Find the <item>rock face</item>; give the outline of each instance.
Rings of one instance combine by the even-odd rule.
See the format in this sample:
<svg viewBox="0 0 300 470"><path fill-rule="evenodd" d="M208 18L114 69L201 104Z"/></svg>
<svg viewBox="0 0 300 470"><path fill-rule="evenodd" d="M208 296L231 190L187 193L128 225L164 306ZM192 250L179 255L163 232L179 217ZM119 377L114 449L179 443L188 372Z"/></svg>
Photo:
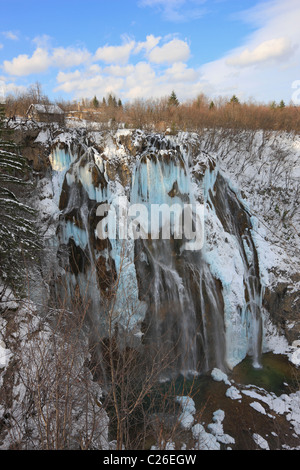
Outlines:
<svg viewBox="0 0 300 470"><path fill-rule="evenodd" d="M36 140L40 133L40 130L35 128L31 129L21 129L23 128L14 130L13 138L16 144L20 146L20 149L24 157L26 157L33 170L44 174L47 169L48 165L48 152L46 148L41 143L36 141Z"/></svg>
<svg viewBox="0 0 300 470"><path fill-rule="evenodd" d="M300 322L299 317L300 303L299 292L295 286L297 286L300 280L300 274L291 275L292 279L292 285L286 282L277 284L275 288L266 290L264 298L264 306L277 326L281 333L285 335L289 343L299 340L300 334Z"/></svg>
<svg viewBox="0 0 300 470"><path fill-rule="evenodd" d="M194 407L190 397L180 397L182 429L193 434L192 449L254 449L258 448L283 449L299 447L299 392L288 394L299 382L291 363L300 364L299 331L299 279L297 234L297 218L286 216L287 206L293 215L297 199L291 201L298 179L291 181L285 173L283 179L290 184L289 192L284 190L281 179L276 180L282 188L260 186L266 175L270 159L269 151L264 157L260 140L258 154L243 135L237 135L230 150L228 141L213 140L210 132L202 136L184 133L173 136L126 130L110 131L63 130L55 126L21 128L15 137L29 159L37 181L37 190L31 198L39 212L46 245L40 263L28 276L29 295L19 303L10 292L0 292L1 304L0 367L0 448L71 448L112 449L110 400L104 399L112 380L109 368L118 373L116 395L122 390L127 414L127 401L136 405L136 385L146 384L146 407L148 411L148 383L183 375L189 379L177 383L191 384L197 400ZM192 239L182 235L178 229L183 225L170 224L170 237L163 237L169 208L178 207L170 221L185 221L185 205L191 208L187 220L192 220ZM164 215L153 227L150 208L159 205ZM271 145L277 155L277 144L272 140ZM242 171L251 167L250 176ZM296 228L292 234L288 222ZM281 354L284 346L288 358ZM286 248L284 238L291 240ZM202 424L197 422L199 410ZM204 212L193 211L200 206ZM101 227L106 237L100 237Z"/></svg>
<svg viewBox="0 0 300 470"><path fill-rule="evenodd" d="M248 355L252 356L255 365L259 365L261 353L268 349L264 336L265 321L263 305L289 342L297 339L298 329L287 329L290 324L297 322L297 295L288 284L267 285L257 234L257 220L216 160L203 149L203 142L197 134L180 133L176 136L153 134L140 131L119 130L115 132L55 131L43 130L30 132L28 154L33 166L52 187L52 194L41 198L46 220L49 215L56 221L56 230L52 240L59 266L53 273L53 296L63 302L68 301L71 309L75 298L87 309L87 316L94 329L93 337L109 337L112 331L117 332L120 347L127 345L144 349L145 354L153 354L161 360L167 357L170 365L166 370L167 375L181 373L185 374L202 372L216 367L225 371L232 368ZM177 206L182 217L185 205L202 206L204 212L202 245L199 249L189 248L188 240L171 231L169 239L162 239L164 227L162 218L158 224L156 237L151 231L148 218L153 205ZM123 216L132 205L141 205L145 213L136 213L130 218ZM119 236L125 225L141 236ZM106 237L99 238L99 224L105 228ZM106 210L98 211L106 205Z"/></svg>
<svg viewBox="0 0 300 470"><path fill-rule="evenodd" d="M239 198L219 171L213 159L200 149L199 136L184 133L174 136L163 136L134 131L120 130L115 133L91 133L87 138L69 133L56 137L50 147L51 180L53 188L53 202L60 211L55 240L67 287L60 291L57 282L55 296L59 298L68 293L70 304L77 294L88 310L88 315L97 331L94 335L109 336L109 331L118 327L120 344L130 335L130 344L141 345L148 354L157 354L160 359L167 357L171 364L167 373L197 373L216 367L225 370L231 368L249 353L257 364L263 348L262 286L256 249L251 233L253 227L250 215ZM198 224L193 241L170 230L168 239L163 239L165 218L159 219L155 236L148 218L153 206L161 208L177 208L182 218L187 206L202 208L204 226ZM121 212L135 205L142 206L143 214L133 213L134 217L124 219ZM141 230L140 235L120 237L120 228L125 220L127 230ZM99 223L105 223L107 234L102 240L98 235ZM107 203L107 210L99 215L98 211ZM195 210L192 223L198 223ZM192 244L196 241L201 244L197 247Z"/></svg>

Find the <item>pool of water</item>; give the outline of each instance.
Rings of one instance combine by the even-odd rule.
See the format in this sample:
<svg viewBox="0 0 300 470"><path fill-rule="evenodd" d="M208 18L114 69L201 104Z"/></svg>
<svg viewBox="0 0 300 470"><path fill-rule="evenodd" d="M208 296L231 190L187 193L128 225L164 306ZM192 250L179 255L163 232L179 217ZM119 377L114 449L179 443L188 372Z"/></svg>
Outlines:
<svg viewBox="0 0 300 470"><path fill-rule="evenodd" d="M162 397L168 397L169 406L164 409L166 413L174 416L175 409L172 405L176 396L191 396L196 406L195 422L211 424L214 411L220 409L224 411L226 416L225 425L226 432L235 438L236 442L235 449L251 449L254 443L250 430L255 418L255 426L266 434L270 433L274 428L273 420L267 421L269 418L260 414L249 406L248 398L243 396L243 400L236 401L228 398L225 393L229 386L222 381L218 382L213 379L210 373L204 375L187 378L179 377L175 380L161 384L157 393L157 413L161 412ZM252 358L248 357L235 367L228 375L228 379L240 390L247 386L256 386L276 395L290 394L300 389L300 369L289 362L286 356L269 353L263 355L261 362L261 368L254 368ZM153 443L156 437L152 435ZM179 406L176 413L180 412ZM266 422L261 421L262 417Z"/></svg>
<svg viewBox="0 0 300 470"><path fill-rule="evenodd" d="M248 357L235 367L229 377L229 378L242 385L255 385L264 388L266 391L275 393L278 396L284 393L291 393L299 389L300 385L300 369L296 367L290 362L286 356L282 355L278 355L271 353L267 353L262 356L261 364L262 368L254 368L252 364L252 359Z"/></svg>
<svg viewBox="0 0 300 470"><path fill-rule="evenodd" d="M278 355L271 353L265 353L261 359L261 367L257 368L253 366L253 362L251 357L247 357L228 374L228 379L233 380L236 384L243 385L252 385L263 388L268 392L272 392L279 396L284 393L291 393L300 389L300 369L293 365L285 355ZM180 395L188 394L192 391L191 395L205 394L212 392L212 389L217 386L217 382L212 379L210 374L187 379L180 376L173 384L174 393Z"/></svg>
<svg viewBox="0 0 300 470"><path fill-rule="evenodd" d="M300 368L295 367L285 355L276 355L272 353L267 353L262 356L261 363L261 368L255 368L251 357L247 357L228 374L228 378L239 390L246 386L256 386L264 389L269 393L273 393L278 396L285 394L290 394L300 389ZM214 380L211 376L211 373L191 378L178 377L177 380L161 385L160 394L170 397L171 401L174 397L183 395L191 397L194 401L198 415L209 419L213 411L220 408L229 410L233 402L226 397L226 391L228 387L223 381L219 382Z"/></svg>

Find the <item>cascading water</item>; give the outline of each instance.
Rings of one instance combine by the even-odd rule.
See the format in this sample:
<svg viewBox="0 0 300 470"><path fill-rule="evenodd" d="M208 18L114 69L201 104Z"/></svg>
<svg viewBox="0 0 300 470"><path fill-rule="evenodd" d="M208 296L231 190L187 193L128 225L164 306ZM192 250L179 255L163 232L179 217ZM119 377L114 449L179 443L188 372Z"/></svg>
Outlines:
<svg viewBox="0 0 300 470"><path fill-rule="evenodd" d="M209 157L197 151L197 137L182 133L177 137L148 136L139 132L119 131L113 138L103 137L104 146L96 148L93 143L64 148L54 149L51 156L54 188L61 212L58 234L58 245L68 247L70 255L66 264L71 271L68 278L73 290L78 286L82 298L90 301L90 315L98 326L97 334L102 337L108 334L107 320L103 305L107 305L111 286L118 286L114 302L113 322L132 332L132 336L159 357L169 359L167 374L195 374L217 367L225 371L238 363L248 354L252 354L254 365L259 365L262 343L262 321L261 304L263 291L260 280L258 258L251 234L252 226L250 214ZM110 204L109 215L120 199L129 204L143 204L149 215L153 204L182 207L186 204L198 202L205 205L204 243L201 250L188 250L185 238L178 239L172 231L170 239L152 238L150 229L138 240L109 237L104 240L97 239L97 208L104 203ZM139 223L147 228L148 220L140 216ZM157 230L161 236L164 222L162 218ZM108 218L108 227L113 219Z"/></svg>
<svg viewBox="0 0 300 470"><path fill-rule="evenodd" d="M251 216L245 206L242 204L237 195L230 187L220 173L218 173L214 185L215 191L209 191L208 200L216 215L221 222L225 232L231 235L237 243L238 252L242 263L244 273L242 277L244 285L244 300L241 309L241 316L242 322L245 326L245 333L248 338L248 342L249 348L248 353L253 356L253 365L260 368L260 358L262 350L262 330L263 326L262 317L262 305L263 287L260 280L259 263L258 257L254 242L251 234L252 228Z"/></svg>
<svg viewBox="0 0 300 470"><path fill-rule="evenodd" d="M161 357L168 353L172 356L173 371L180 372L184 375L193 374L208 370L212 367L217 367L226 371L226 352L222 297L218 283L213 277L207 265L199 253L194 252L176 255L171 244L161 240L157 242L144 242L141 249L144 255L142 261L137 262L137 271L139 275L139 286L149 307L145 321L147 325L147 340L151 343L156 343L157 348L161 348Z"/></svg>

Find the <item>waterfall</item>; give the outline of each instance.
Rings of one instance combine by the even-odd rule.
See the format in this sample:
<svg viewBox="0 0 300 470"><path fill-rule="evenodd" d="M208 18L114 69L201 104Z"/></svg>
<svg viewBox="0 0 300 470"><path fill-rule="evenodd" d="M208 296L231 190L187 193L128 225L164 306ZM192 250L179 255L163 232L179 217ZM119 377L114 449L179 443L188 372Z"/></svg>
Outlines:
<svg viewBox="0 0 300 470"><path fill-rule="evenodd" d="M69 278L73 288L79 287L82 297L90 300L90 316L97 322L99 336L108 335L106 314L110 290L118 286L114 299L114 322L131 332L133 339L162 360L168 357L167 375L181 374L185 375L202 373L216 367L224 371L235 366L248 354L252 356L254 366L259 366L262 349L263 321L261 308L263 291L260 279L259 262L252 236L251 214L211 157L199 151L199 137L183 133L175 138L130 131L119 131L114 137L106 140L101 153L91 145L78 146L77 153L66 148L54 149L51 156L53 184L61 213L58 234L58 244L68 248L70 254L64 266L70 268ZM161 239L164 228L164 218L158 219L155 238L147 217L139 216L139 223L146 227L140 238L123 240L109 235L104 241L97 238L97 223L104 218L97 216L97 208L104 203L109 204L107 223L113 234L113 217L120 196L126 204L143 204L149 217L153 205L176 206L182 215L186 204L201 203L204 207L204 241L201 249L188 250L186 237L178 238L171 225L170 239Z"/></svg>
<svg viewBox="0 0 300 470"><path fill-rule="evenodd" d="M225 314L227 326L227 355L232 366L247 354L251 354L253 358L253 364L259 368L262 349L262 330L263 326L262 305L263 287L260 280L259 262L255 244L252 237L252 226L251 215L248 210L226 180L219 172L215 172L215 176L213 185L214 191L210 187L207 192L208 202L212 212L219 223L219 232L223 230L223 240L220 236L219 243L222 250L223 266L209 255L211 268L222 282L225 305ZM234 253L229 257L225 255L226 250ZM229 267L224 265L230 262ZM234 337L238 334L238 340Z"/></svg>

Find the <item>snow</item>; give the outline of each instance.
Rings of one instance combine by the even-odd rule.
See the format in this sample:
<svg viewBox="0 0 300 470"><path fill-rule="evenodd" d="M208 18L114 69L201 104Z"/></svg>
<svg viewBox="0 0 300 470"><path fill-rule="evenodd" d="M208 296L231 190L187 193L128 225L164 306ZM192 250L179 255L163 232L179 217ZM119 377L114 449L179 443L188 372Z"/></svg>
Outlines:
<svg viewBox="0 0 300 470"><path fill-rule="evenodd" d="M295 351L290 354L289 358L292 363L297 366L300 366L300 349L298 346Z"/></svg>
<svg viewBox="0 0 300 470"><path fill-rule="evenodd" d="M219 369L218 368L214 368L211 373L212 378L216 381L222 381L226 384L230 384L230 381L228 380L228 376L223 372Z"/></svg>
<svg viewBox="0 0 300 470"><path fill-rule="evenodd" d="M0 369L6 368L8 365L11 355L11 354L10 350L6 348L5 344L1 339L0 341Z"/></svg>
<svg viewBox="0 0 300 470"><path fill-rule="evenodd" d="M286 338L281 334L270 320L268 314L266 314L266 320L264 326L264 346L266 351L271 351L275 354L282 354L289 355L290 347Z"/></svg>
<svg viewBox="0 0 300 470"><path fill-rule="evenodd" d="M194 439L197 441L196 444L195 449L198 450L207 450L212 451L220 450L220 443L218 442L216 437L210 433L206 432L203 426L199 423L197 423L197 424L193 426L192 431Z"/></svg>
<svg viewBox="0 0 300 470"><path fill-rule="evenodd" d="M206 212L205 229L205 242L203 252L204 259L209 264L212 275L221 281L224 301L224 313L226 344L226 361L228 366L232 368L244 358L252 347L253 338L255 342L255 324L249 311L247 303L245 299L245 284L247 276L245 263L241 255L241 250L236 236L225 231L214 210L207 208Z"/></svg>
<svg viewBox="0 0 300 470"><path fill-rule="evenodd" d="M177 402L181 404L182 412L179 417L179 421L181 425L184 429L190 429L192 426L194 422L194 415L196 412L196 408L193 399L187 396L179 396L175 398Z"/></svg>
<svg viewBox="0 0 300 470"><path fill-rule="evenodd" d="M41 113L54 114L64 114L64 112L59 106L55 105L47 104L48 105L36 104L32 104L31 107L32 107L37 111Z"/></svg>
<svg viewBox="0 0 300 470"><path fill-rule="evenodd" d="M300 136L292 133L280 132L282 133L258 131L254 134L249 131L243 131L226 139L222 139L222 130L217 138L214 148L216 158L221 170L228 178L234 187L243 190L244 198L255 222L253 231L260 257L260 265L261 273L266 285L272 286L281 280L288 280L291 273L298 271L299 261L299 221L299 204L296 196L299 183ZM273 268L278 273L275 278L270 271ZM285 213L288 217L282 218ZM205 138L202 145L205 146Z"/></svg>
<svg viewBox="0 0 300 470"><path fill-rule="evenodd" d="M223 422L225 415L224 411L219 409L213 413L213 423L208 424L206 431L203 425L199 423L195 424L192 428L193 437L196 441L195 449L200 450L221 450L221 444L228 446L229 445L235 444L235 439L228 434L224 433L223 426Z"/></svg>
<svg viewBox="0 0 300 470"><path fill-rule="evenodd" d="M69 130L55 137L52 143L62 142L70 149L54 148L50 158L53 169L53 182L54 204L58 204L58 198L65 175L69 186L74 182L81 182L90 199L99 202L106 200L116 209L119 196L124 196L133 203L182 204L180 197L170 198L169 193L176 181L179 194L187 195L190 200L209 199L209 191L213 192L218 170L226 177L231 188L235 191L242 202L253 215L251 219L253 226L252 234L259 257L261 281L264 286L272 286L275 281L272 270L282 265L283 251L270 242L270 232L267 221L264 217L267 211L264 206L261 214L251 210L264 200L259 194L259 189L264 188L266 174L270 175L271 168L268 161L272 151L272 145L266 145L263 152L263 163L257 157L249 158L247 147L248 137L245 133L245 141L237 158L235 153L234 166L232 162L234 144L221 140L211 153L216 160L217 164L214 170L207 170L204 175L203 186L193 176L198 172L203 172L203 168L208 166L210 157L200 149L205 147L209 133L201 140L198 135L181 132L176 136L156 136L156 138L168 140L174 147L179 146L184 165L179 164L173 159L163 159L164 150L157 151L145 132L122 129L105 133L95 130L89 132L90 139L99 147L86 146L86 151L80 158L70 151L71 143L80 138L79 126L77 132ZM247 314L244 295L244 282L245 270L237 241L233 235L225 232L213 209L206 206L205 219L205 244L203 252L204 258L209 265L213 275L222 282L225 308L225 318L227 353L226 362L231 369L243 359L251 348L255 331L255 324L251 325L251 317ZM290 354L291 362L299 364L299 354L296 350L290 351L285 339L277 333L271 322L266 322L267 327L264 342L264 350L284 351ZM107 171L108 162L125 165L131 175L130 187L125 187L119 180L119 175L115 174L115 181L109 178ZM92 184L90 165L80 163L86 158L100 169L107 182L107 189L101 190ZM157 158L146 159L146 164L140 162L143 154L137 153L134 159L122 141L122 137L129 137L137 152L146 141L148 155L156 152ZM65 233L66 239L71 236L79 246L87 247L87 239L84 232L72 227L70 221ZM119 246L116 240L112 240L113 249L111 253L117 265L120 265L121 256ZM273 143L276 148L280 149L282 145L291 146L290 140L281 137ZM42 129L36 141L46 144L49 135L48 130ZM253 143L260 150L265 137L258 132ZM140 315L135 316L134 324L144 317L145 306L140 303ZM136 289L135 271L131 270L127 277ZM251 263L251 250L244 239L244 246L247 257ZM293 139L294 151L299 152L298 144ZM258 175L257 165L262 165L263 171ZM247 197L242 197L240 193L241 187ZM149 229L148 220L144 220L145 226ZM97 151L100 146L103 150L102 155ZM247 160L247 172L243 171ZM127 253L131 253L129 243ZM126 261L132 262L130 255ZM40 206L47 205L45 200ZM120 312L122 304L120 295Z"/></svg>
<svg viewBox="0 0 300 470"><path fill-rule="evenodd" d="M56 328L52 329L45 317L37 316L37 306L31 301L25 300L19 303L18 311L13 320L14 332L9 337L6 323L0 318L1 334L9 339L10 351L5 347L4 341L0 337L0 385L5 384L8 395L2 398L0 406L0 417L6 415L1 431L0 450L8 450L18 442L18 449L42 449L45 441L55 429L55 414L62 413L62 423L65 405L69 406L68 424L64 430L68 429L70 445L86 444L98 449L108 449L108 417L102 408L94 405L101 398L102 392L100 386L93 381L91 373L85 365L88 358L86 345L88 340L81 337L79 349L72 357L74 344L68 344L68 335ZM67 396L60 395L58 399L60 404L54 399L53 386L59 367L62 387L66 387L62 382L67 379ZM38 409L36 398L40 393L40 386L47 394L47 411ZM14 359L9 375L4 373L3 367L7 367L10 356ZM50 425L45 428L42 422L40 411L45 414ZM62 366L62 355L66 360L66 364ZM64 311L58 311L57 315L64 315ZM87 391L91 394L89 399L86 395Z"/></svg>
<svg viewBox="0 0 300 470"><path fill-rule="evenodd" d="M224 433L223 427L222 423L225 417L225 414L223 410L219 409L213 413L213 423L208 424L208 429L216 438L218 442L228 445L229 444L235 444L235 439L230 436L229 435Z"/></svg>
<svg viewBox="0 0 300 470"><path fill-rule="evenodd" d="M268 144L263 133L256 133L252 153L247 149L248 134L234 145L221 139L214 149L208 149L216 159L217 165L214 171L206 171L202 187L192 176L203 170L202 165L207 166L208 158L202 151L210 140L204 135L201 139L196 135L184 133L166 138L172 143L179 144L185 166L178 165L174 162L148 160L145 164L141 164L141 155L129 156L125 146L116 144L121 137L132 136L133 145L138 149L140 139L146 138L146 133L124 129L111 132L110 137L103 137L103 133L95 131L90 133L99 147L104 144L103 156L95 149L83 155L96 165L104 176L108 185L107 189L100 191L92 185L90 167L79 165L82 160L70 150L70 143L75 141L71 130L61 134L50 143L65 143L67 147L53 150L50 157L53 173L51 185L45 180L41 185L42 189L39 204L40 209L46 221L48 215L55 218L59 217L58 202L65 176L69 187L75 182L81 182L90 199L101 202L107 199L115 208L120 195L132 201L181 202L180 197L170 198L168 194L176 180L180 192L195 200L205 197L209 202L209 190L213 191L218 170L227 178L229 184L237 193L252 215L251 219L253 226L252 234L259 257L260 276L264 287L274 288L278 282L290 281L292 273L299 272L299 219L296 206L295 213L288 222L294 225L294 234L287 244L287 231L282 222L284 210L293 211L293 199L300 176L299 167L300 137L283 134L270 136ZM212 208L206 207L206 236L204 256L214 276L222 281L225 306L225 320L227 344L227 361L230 368L241 361L247 353L249 341L245 317L240 313L245 307L243 278L245 270L236 238L231 234L226 233ZM211 374L213 380L224 382L227 387L225 395L228 399L242 401L244 395L255 400L250 403L250 407L257 412L269 416L269 411L285 417L293 427L296 434L300 436L300 392L279 397L256 387L245 388L230 381L225 373L215 367ZM195 423L196 405L190 397L176 397L182 408L180 419L183 428L192 432L196 442L196 448L218 450L223 445L234 444L234 439L223 431L224 412L217 409L206 431L202 424ZM128 289L135 293L130 301L137 315L133 317L134 336L141 337L138 324L145 314L145 306L139 302L136 274L133 264L133 244L128 242L124 264L131 266L120 280L120 288L117 300L117 310L126 316L126 307L122 301L123 293ZM299 341L289 345L285 337L277 331L268 315L264 310L264 348L278 354L285 353L294 365L300 366L300 348ZM86 230L77 227L69 221L65 228L65 241L71 236L82 249L89 245ZM111 181L108 176L108 164L124 165L132 177L128 187L117 180ZM112 255L118 270L121 265L121 252L116 240L112 240ZM48 131L42 128L35 142L47 145L52 137ZM2 341L0 347L0 364L8 365L9 353ZM265 438L256 433L252 436L257 445L263 449L269 449L269 444ZM199 147L196 154L185 150L187 140ZM275 158L281 151L285 152L279 166ZM249 246L243 241L247 258L251 261ZM276 201L280 202L279 212L274 211ZM294 284L293 291L299 291L299 285ZM8 299L12 306L17 306L12 299ZM287 199L281 196L280 189ZM292 175L291 168L296 169Z"/></svg>
<svg viewBox="0 0 300 470"><path fill-rule="evenodd" d="M256 390L242 390L242 392L243 394L248 396L252 398L256 398L260 400L266 402L264 403L268 403L269 399L268 396L264 390L262 388L262 392L263 394L258 393L258 388L254 389Z"/></svg>
<svg viewBox="0 0 300 470"><path fill-rule="evenodd" d="M234 386L230 386L226 391L226 393L225 395L233 400L238 400L242 399L242 396L238 389Z"/></svg>
<svg viewBox="0 0 300 470"><path fill-rule="evenodd" d="M10 287L5 286L5 288L0 282L0 310L4 309L15 310L18 308L18 303Z"/></svg>
<svg viewBox="0 0 300 470"><path fill-rule="evenodd" d="M50 131L47 127L46 129L42 129L39 133L37 137L34 142L37 143L43 144L47 144L49 141L51 136Z"/></svg>
<svg viewBox="0 0 300 470"><path fill-rule="evenodd" d="M110 206L108 221L108 231L112 249L110 255L114 261L119 278L117 295L115 300L114 319L124 323L124 327L137 331L137 326L144 317L146 309L146 305L138 299L138 289L134 261L134 240L125 240L123 244L116 239L114 227L115 221L114 214L118 214L119 204L126 196L125 188L117 181L109 180L106 170L106 163L99 153L90 147L85 149L83 154L77 154L70 151L72 134L65 133L58 136L57 144L62 141L67 144L67 148L54 147L50 157L52 172L53 201L49 203L54 212L58 212L58 205L64 181L68 184L70 195L67 210L72 210L72 203L77 209L80 202L80 213L84 226L79 228L74 221L69 220L62 225L61 236L61 242L67 243L71 237L76 245L91 252L88 222L88 210L83 202L78 200L79 196L75 190L74 183L81 184L90 200L99 203L107 202ZM123 148L117 150L113 137L106 137L105 157L112 160L125 158L127 156ZM95 187L92 180L92 169L96 166L102 173L107 183L106 187ZM97 282L91 281L88 286L82 277L81 281L83 293L88 288L92 297L97 298ZM120 130L115 137L128 134L128 130ZM40 205L41 211L48 202L44 200Z"/></svg>
<svg viewBox="0 0 300 470"><path fill-rule="evenodd" d="M168 441L165 443L162 441L159 446L152 445L151 448L151 450L165 450L169 451L177 449L176 448L175 443L171 441Z"/></svg>
<svg viewBox="0 0 300 470"><path fill-rule="evenodd" d="M218 171L223 174L242 202L252 214L253 229L252 234L259 257L260 274L263 285L270 287L280 280L279 276L275 278L271 270L279 269L280 273L288 272L283 248L273 243L274 235L271 231L268 217L271 212L266 205L270 200L262 191L267 191L270 183L284 189L286 180L293 187L297 176L290 173L290 164L296 165L300 146L299 139L283 134L279 136L270 134L266 137L262 131L253 135L246 133L224 139L217 132L212 140L208 129L200 139L197 134L181 132L175 136L156 136L156 138L168 140L174 147L179 146L184 165L179 164L173 159L163 159L164 150L159 151L151 144L146 132L123 129L106 132L94 130L89 131L89 139L99 147L93 149L92 144L86 146L86 152L79 158L70 151L72 141L82 141L79 122L76 131L69 129L51 140L52 144L63 142L69 150L56 148L52 153L50 158L53 170L53 184L54 204L58 204L58 198L66 175L69 186L74 182L81 182L90 199L100 202L107 200L116 207L117 197L126 195L131 202L178 204L183 204L179 196L172 198L168 195L176 181L179 193L188 196L190 200L209 199L209 191L214 191L214 185ZM244 358L252 346L251 331L255 331L255 325L246 325L251 319L246 312L243 278L245 274L245 269L237 241L233 235L225 232L213 209L206 206L205 221L205 235L204 258L209 265L213 275L222 282L225 307L225 319L227 351L226 362L231 369ZM267 325L264 350L284 351L290 354L291 361L295 364L299 364L299 354L297 350L289 351L287 343L277 334L270 321ZM117 173L113 182L108 176L107 169L108 163L125 165L131 175L130 187L122 186ZM104 176L108 185L104 191L93 186L89 165L82 166L80 162L86 157L97 166ZM86 246L87 241L81 232L68 225L65 237L72 236L80 246ZM212 155L217 164L214 170L207 170L204 175L203 186L193 176L198 172L202 172L210 160L207 151ZM148 144L145 154L156 153L157 159L147 159L146 164L141 164L141 142ZM121 143L124 137L129 137L138 155L130 155L126 146ZM48 131L42 128L36 141L45 144L51 137ZM274 165L274 155L283 149L285 153L280 164ZM120 259L119 246L113 241L114 246L112 253L117 264ZM247 258L251 258L249 247L243 240ZM129 277L134 281L135 274L133 270ZM141 319L144 314L144 308L141 304ZM97 151L100 146L103 150L102 155ZM44 200L40 206L44 206L48 203ZM240 192L241 188L244 194L242 198Z"/></svg>
<svg viewBox="0 0 300 470"><path fill-rule="evenodd" d="M242 390L242 393L250 397L257 399L265 404L265 406L268 406L270 411L274 411L277 415L284 415L294 428L297 435L300 435L300 392L292 393L290 395L284 394L278 397L273 393L268 393L264 390L255 389L257 390ZM262 411L266 409L258 402L254 402L255 404L254 406L257 411L264 412Z"/></svg>
<svg viewBox="0 0 300 470"><path fill-rule="evenodd" d="M266 450L270 450L267 442L263 437L256 433L254 433L252 437L255 442L261 449Z"/></svg>
<svg viewBox="0 0 300 470"><path fill-rule="evenodd" d="M300 436L300 391L293 393L277 396L272 392L268 392L263 388L252 385L244 386L228 379L227 375L215 368L211 375L214 380L223 381L227 386L225 395L228 399L237 400L242 403L244 395L254 400L249 403L249 406L257 412L275 420L277 416L284 416L293 428L295 436ZM207 427L208 432L213 434L219 443L232 444L231 437L224 434L222 424L225 416L223 410L217 410L213 416L213 423L210 423ZM268 440L255 433L253 438L261 448L269 448ZM198 428L198 433L207 438L207 433L200 424ZM298 347L300 342L296 341L293 347ZM290 447L284 446L288 449Z"/></svg>
<svg viewBox="0 0 300 470"><path fill-rule="evenodd" d="M263 414L266 414L266 412L262 405L258 402L252 402L254 403L250 403L250 406L256 410L257 411Z"/></svg>

